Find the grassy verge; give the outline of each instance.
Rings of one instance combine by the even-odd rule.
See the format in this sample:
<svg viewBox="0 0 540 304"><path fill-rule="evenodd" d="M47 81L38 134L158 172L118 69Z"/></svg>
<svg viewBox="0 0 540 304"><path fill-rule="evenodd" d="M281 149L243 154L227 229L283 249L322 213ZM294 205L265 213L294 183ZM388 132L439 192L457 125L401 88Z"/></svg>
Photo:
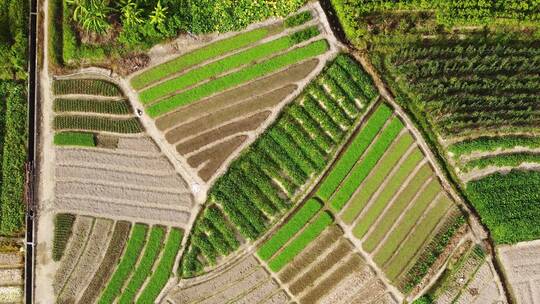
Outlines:
<svg viewBox="0 0 540 304"><path fill-rule="evenodd" d="M260 258L266 261L269 259L291 238L322 208L322 204L318 201L314 199L309 199L294 215L269 239L265 242L257 252Z"/></svg>
<svg viewBox="0 0 540 304"><path fill-rule="evenodd" d="M195 88L166 99L147 108L147 113L152 117L156 117L182 106L224 90L276 71L290 65L321 54L328 50L328 43L324 40L320 40L306 46L298 48L281 55L272 58L266 61L248 67L239 71L205 83Z"/></svg>

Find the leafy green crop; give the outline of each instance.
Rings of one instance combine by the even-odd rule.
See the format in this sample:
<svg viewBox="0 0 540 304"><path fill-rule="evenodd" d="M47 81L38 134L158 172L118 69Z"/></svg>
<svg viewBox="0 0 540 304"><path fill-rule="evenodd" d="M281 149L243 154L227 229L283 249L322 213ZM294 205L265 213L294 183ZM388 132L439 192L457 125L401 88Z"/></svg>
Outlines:
<svg viewBox="0 0 540 304"><path fill-rule="evenodd" d="M93 133L77 132L59 132L54 135L54 144L60 146L74 146L95 147L96 145L95 139Z"/></svg>

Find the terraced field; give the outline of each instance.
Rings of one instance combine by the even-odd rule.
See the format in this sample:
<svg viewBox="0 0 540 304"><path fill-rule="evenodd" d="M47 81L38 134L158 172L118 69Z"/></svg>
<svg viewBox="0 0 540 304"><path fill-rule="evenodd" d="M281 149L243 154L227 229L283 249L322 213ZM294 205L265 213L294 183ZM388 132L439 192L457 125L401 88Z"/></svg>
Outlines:
<svg viewBox="0 0 540 304"><path fill-rule="evenodd" d="M331 33L324 23L324 14L316 3L305 8L312 17L302 23L278 22L242 32L232 36L214 41L171 60L138 73L131 78L131 84L138 91L140 100L169 144L173 145L178 153L204 182L212 182L234 157L236 153L246 147L272 121L283 106L295 97L326 63L329 54L335 53L335 47L331 45ZM319 92L326 95L334 93L331 88Z"/></svg>
<svg viewBox="0 0 540 304"><path fill-rule="evenodd" d="M351 235L360 242L362 248L382 270L390 281L406 293L420 282L433 262L426 259L425 255L437 257L448 241L464 223L464 217L442 185L426 157L411 133L394 113L390 107L383 103L373 110L372 114L361 127L332 169L321 183L315 195L328 204ZM427 260L429 265L420 265Z"/></svg>
<svg viewBox="0 0 540 304"><path fill-rule="evenodd" d="M231 264L202 276L192 279L183 280L181 284L172 289L165 298L168 303L178 304L183 303L229 303L229 302L250 304L257 303L277 304L290 302L289 296L270 275L258 262L256 258L251 255L246 255Z"/></svg>
<svg viewBox="0 0 540 304"><path fill-rule="evenodd" d="M111 303L118 298L118 303L152 303L165 285L171 274L179 250L183 232L177 228L168 228L161 226L150 226L143 224L133 224L129 222L83 216L68 216L64 214L58 214L56 219L54 244L55 257L60 263L54 279L53 285L57 303Z"/></svg>
<svg viewBox="0 0 540 304"><path fill-rule="evenodd" d="M258 238L290 208L295 199L326 166L336 152L339 145L345 141L353 127L377 97L377 93L368 76L351 58L345 55L339 55L306 89L299 97L282 111L276 121L247 149L231 165L225 174L217 180L210 191L206 209L201 215L195 224L187 254L183 258L182 270L184 275L188 277L203 271L204 267L217 264L221 256L225 257L238 248L242 244Z"/></svg>

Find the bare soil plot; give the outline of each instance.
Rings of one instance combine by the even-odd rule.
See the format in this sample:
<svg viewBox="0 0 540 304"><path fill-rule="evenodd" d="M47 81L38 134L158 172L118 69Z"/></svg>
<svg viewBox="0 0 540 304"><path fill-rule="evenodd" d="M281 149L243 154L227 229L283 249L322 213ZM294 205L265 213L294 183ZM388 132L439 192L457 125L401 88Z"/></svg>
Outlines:
<svg viewBox="0 0 540 304"><path fill-rule="evenodd" d="M193 202L193 197L187 186L186 182L176 173L174 168L159 150L154 142L149 137L136 137L132 138L118 137L117 149L75 148L58 148L56 152L56 181L55 196L57 209L94 216L104 216L133 221L157 223L161 220L171 225L182 225L187 223Z"/></svg>
<svg viewBox="0 0 540 304"><path fill-rule="evenodd" d="M177 304L184 303L226 303L233 300L236 303L259 303L267 298L270 300L273 295L281 292L279 286L270 276L266 271L257 261L253 256L247 255L225 269L220 269L209 273L204 276L193 279L189 279L180 281L179 285L173 288L166 297L167 301ZM288 300L288 296L283 300L281 295L269 303L282 303Z"/></svg>
<svg viewBox="0 0 540 304"><path fill-rule="evenodd" d="M2 244L5 251L0 252L0 303L22 303L23 297L22 289L24 282L24 254L21 250L20 244L18 243L8 241L6 244Z"/></svg>
<svg viewBox="0 0 540 304"><path fill-rule="evenodd" d="M22 283L23 279L23 269L21 268L0 268L0 286L13 285L18 285Z"/></svg>
<svg viewBox="0 0 540 304"><path fill-rule="evenodd" d="M501 246L498 251L507 279L511 286L512 292L518 303L527 303L535 304L540 303L540 244L537 240L530 242L525 242L510 246Z"/></svg>

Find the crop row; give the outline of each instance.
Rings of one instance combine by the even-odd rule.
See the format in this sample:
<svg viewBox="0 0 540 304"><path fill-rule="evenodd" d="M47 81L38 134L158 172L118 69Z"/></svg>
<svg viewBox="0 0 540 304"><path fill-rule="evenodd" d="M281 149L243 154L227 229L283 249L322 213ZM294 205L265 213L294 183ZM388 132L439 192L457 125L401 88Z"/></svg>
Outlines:
<svg viewBox="0 0 540 304"><path fill-rule="evenodd" d="M77 99L72 99L58 98L54 100L54 112L90 112L95 113L118 114L130 114L131 110L126 100L109 100Z"/></svg>
<svg viewBox="0 0 540 304"><path fill-rule="evenodd" d="M499 136L493 137L485 136L466 140L450 145L448 151L459 157L460 155L469 154L475 151L494 151L500 148L503 149L508 149L519 146L521 147L536 148L540 148L540 137L534 137L522 135L509 135L505 136Z"/></svg>
<svg viewBox="0 0 540 304"><path fill-rule="evenodd" d="M91 147L95 147L96 143L95 138L93 133L79 132L72 132L69 131L65 132L61 132L55 133L54 138L54 144L60 146L76 146Z"/></svg>
<svg viewBox="0 0 540 304"><path fill-rule="evenodd" d="M279 229L261 246L257 252L258 255L262 260L267 261L291 238L319 211L322 207L321 203L315 199L310 199Z"/></svg>
<svg viewBox="0 0 540 304"><path fill-rule="evenodd" d="M110 97L118 96L123 96L122 92L118 86L110 82L104 80L96 79L63 79L59 80L55 80L53 83L53 91L55 95L81 94L84 95L109 96Z"/></svg>
<svg viewBox="0 0 540 304"><path fill-rule="evenodd" d="M471 160L465 163L463 169L466 171L470 171L474 169L483 169L490 166L500 167L504 167L508 166L512 167L516 167L524 163L540 163L540 154L536 153L522 152L523 153L518 152L512 153L491 155L484 157Z"/></svg>
<svg viewBox="0 0 540 304"><path fill-rule="evenodd" d="M289 28L299 26L309 21L313 18L311 11L306 11L293 15L289 17L284 20L284 25Z"/></svg>
<svg viewBox="0 0 540 304"><path fill-rule="evenodd" d="M277 272L280 270L291 261L325 230L333 221L332 216L327 212L322 212L299 234L288 244L284 247L282 251L269 261L268 266L272 271Z"/></svg>
<svg viewBox="0 0 540 304"><path fill-rule="evenodd" d="M497 244L505 244L538 239L540 236L540 225L538 221L540 217L540 206L536 203L539 199L540 177L540 173L535 171L527 171L513 170L508 173L495 173L481 179L467 183L466 193L474 207L479 213L483 221L490 230Z"/></svg>
<svg viewBox="0 0 540 304"><path fill-rule="evenodd" d="M133 117L125 119L90 116L64 115L66 116L55 116L54 121L54 128L57 130L68 130L72 129L77 130L103 131L119 133L138 133L142 131L142 127L137 119Z"/></svg>
<svg viewBox="0 0 540 304"><path fill-rule="evenodd" d="M52 256L54 261L59 261L62 257L72 232L73 225L76 217L71 214L62 213L55 216L54 225L54 234L53 243Z"/></svg>
<svg viewBox="0 0 540 304"><path fill-rule="evenodd" d="M225 73L237 68L259 61L274 54L284 51L292 47L298 43L318 35L319 31L315 28L315 32L310 32L309 28L299 32L306 33L299 39L293 39L296 33L264 43L255 46L246 50L234 54L217 61L198 67L176 77L153 86L141 92L139 96L141 101L145 104L150 103L170 94L184 89L210 79L214 79Z"/></svg>
<svg viewBox="0 0 540 304"><path fill-rule="evenodd" d="M340 126L329 113L325 105L332 104L335 111L346 112L341 102L336 102L331 94L327 94L325 88L317 84L312 86L320 91L310 98L311 102L305 103L308 90L284 109L274 124L267 129L255 142L230 165L228 171L216 181L209 193L209 210L213 210L213 218L209 219L209 211L196 221L194 232L190 238L189 247L182 261L183 276L193 276L205 266L213 263L218 257L227 255L238 247L238 241L233 237L235 228L240 236L248 240L255 240L292 205L289 201L308 180L323 170L331 153L335 152L337 145L341 142L352 125L352 121L346 126ZM328 76L324 71L314 83L323 80ZM353 83L354 79L350 77L349 82ZM326 123L320 123L327 118Z"/></svg>
<svg viewBox="0 0 540 304"><path fill-rule="evenodd" d="M379 138L370 148L360 162L355 165L350 172L350 174L344 179L340 188L335 193L329 202L331 207L335 210L340 210L347 202L358 187L370 172L387 149L403 128L403 123L397 118L393 118L386 128L382 130Z"/></svg>
<svg viewBox="0 0 540 304"><path fill-rule="evenodd" d="M132 86L138 90L162 79L168 76L185 70L191 67L210 59L221 56L227 53L247 46L268 36L270 28L265 27L239 34L232 37L217 41L197 49L174 59L149 69L134 77L131 81Z"/></svg>
<svg viewBox="0 0 540 304"><path fill-rule="evenodd" d="M324 40L320 40L304 46L294 49L288 52L271 58L265 61L247 67L239 71L227 75L214 80L209 81L194 88L163 100L150 106L147 111L151 117L155 117L173 110L177 108L213 94L241 84L254 79L277 71L288 66L306 59L320 55L324 53L328 50L328 43Z"/></svg>
<svg viewBox="0 0 540 304"><path fill-rule="evenodd" d="M339 185L345 178L356 163L359 158L382 128L388 119L392 114L392 110L387 106L382 103L370 117L366 124L361 129L359 133L355 136L350 145L336 163L330 172L321 183L316 195L324 201L328 201L333 193L336 191Z"/></svg>

